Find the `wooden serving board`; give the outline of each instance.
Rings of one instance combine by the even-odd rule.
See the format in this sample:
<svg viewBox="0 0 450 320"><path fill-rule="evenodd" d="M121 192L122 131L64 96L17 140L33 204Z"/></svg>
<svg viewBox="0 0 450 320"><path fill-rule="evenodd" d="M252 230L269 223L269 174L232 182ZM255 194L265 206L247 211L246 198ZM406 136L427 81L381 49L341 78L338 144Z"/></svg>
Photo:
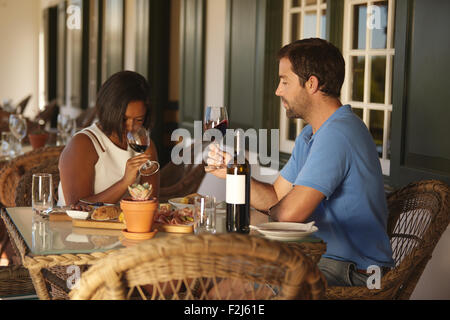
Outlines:
<svg viewBox="0 0 450 320"><path fill-rule="evenodd" d="M50 213L49 217L49 221L72 221L72 218L69 216L64 212L52 212L54 213Z"/></svg>
<svg viewBox="0 0 450 320"><path fill-rule="evenodd" d="M99 221L88 219L87 220L73 219L71 224L75 227L87 228L108 229L122 230L126 229L126 225L124 223L116 221Z"/></svg>
<svg viewBox="0 0 450 320"><path fill-rule="evenodd" d="M155 228L156 228L160 231L171 233L192 233L193 231L193 225L169 225L165 224L155 223Z"/></svg>

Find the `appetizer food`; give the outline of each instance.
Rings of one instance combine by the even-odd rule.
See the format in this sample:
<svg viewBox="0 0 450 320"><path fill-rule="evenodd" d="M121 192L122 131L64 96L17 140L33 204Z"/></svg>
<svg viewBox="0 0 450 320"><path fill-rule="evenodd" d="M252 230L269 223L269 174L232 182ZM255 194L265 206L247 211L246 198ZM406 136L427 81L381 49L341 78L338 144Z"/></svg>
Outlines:
<svg viewBox="0 0 450 320"><path fill-rule="evenodd" d="M95 209L90 217L94 220L102 221L109 220L114 220L118 218L121 212L120 208L119 208L115 206L103 206Z"/></svg>
<svg viewBox="0 0 450 320"><path fill-rule="evenodd" d="M168 211L172 210L172 207L170 203L163 203L159 205L159 209L161 210L165 210Z"/></svg>
<svg viewBox="0 0 450 320"><path fill-rule="evenodd" d="M71 210L81 211L90 212L92 211L93 207L92 205L88 205L80 202L78 204L72 205L70 207Z"/></svg>
<svg viewBox="0 0 450 320"><path fill-rule="evenodd" d="M184 197L180 199L180 203L185 204L194 204L194 198Z"/></svg>
<svg viewBox="0 0 450 320"><path fill-rule="evenodd" d="M151 194L152 189L152 185L151 185L147 183L142 184L144 185L138 184L134 184L128 187L129 192L133 200L143 201L149 199Z"/></svg>
<svg viewBox="0 0 450 320"><path fill-rule="evenodd" d="M172 225L186 225L193 224L194 220L194 214L192 208L186 208L175 210L167 210L162 208L154 215L154 221L157 223Z"/></svg>

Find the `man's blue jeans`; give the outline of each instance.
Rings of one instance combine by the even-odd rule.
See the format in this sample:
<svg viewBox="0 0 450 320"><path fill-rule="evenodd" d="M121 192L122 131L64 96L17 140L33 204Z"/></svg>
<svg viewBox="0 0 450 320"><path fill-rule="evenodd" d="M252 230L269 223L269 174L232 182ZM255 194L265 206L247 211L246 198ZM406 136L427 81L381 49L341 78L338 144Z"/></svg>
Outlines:
<svg viewBox="0 0 450 320"><path fill-rule="evenodd" d="M357 271L356 265L352 262L344 261L340 261L328 258L322 257L319 262L318 265L319 270L323 273L328 283L328 287L335 286L366 286L369 275L363 274Z"/></svg>

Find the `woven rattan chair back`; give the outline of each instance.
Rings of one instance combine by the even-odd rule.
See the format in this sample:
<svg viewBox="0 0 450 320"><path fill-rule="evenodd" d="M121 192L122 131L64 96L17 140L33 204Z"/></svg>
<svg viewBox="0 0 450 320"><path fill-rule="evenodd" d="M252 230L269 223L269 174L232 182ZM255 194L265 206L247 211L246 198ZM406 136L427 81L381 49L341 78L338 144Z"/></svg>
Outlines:
<svg viewBox="0 0 450 320"><path fill-rule="evenodd" d="M233 234L214 235L203 235L172 238L153 239L128 248L123 249L96 262L82 277L78 287L69 293L71 299L91 300L106 299L171 299L215 299L220 300L239 299L319 299L323 297L325 280L315 264L297 247L290 246L285 243L273 241L253 236ZM278 293L275 288L280 288Z"/></svg>
<svg viewBox="0 0 450 320"><path fill-rule="evenodd" d="M28 171L22 176L19 180L15 197L15 205L19 207L28 207L32 205L32 198L31 194L32 188L32 178L33 174L42 173L47 173L52 174L53 192L54 203L56 203L58 194L58 188L60 180L58 164L59 160L59 157L54 157L43 161L42 163Z"/></svg>
<svg viewBox="0 0 450 320"><path fill-rule="evenodd" d="M58 159L64 147L65 146L60 146L56 147L47 147L41 148L25 153L25 154L14 159L9 163L3 166L2 170L0 172L0 202L6 207L12 207L16 206L15 200L16 198L16 190L19 184L20 179L26 172L50 159Z"/></svg>
<svg viewBox="0 0 450 320"><path fill-rule="evenodd" d="M381 280L381 289L370 289L363 287L331 287L327 289L326 296L331 299L409 299L429 260L436 245L450 222L450 187L442 182L434 180L427 180L410 184L390 194L387 199L389 211L389 217L387 231L391 241L395 266L384 275Z"/></svg>
<svg viewBox="0 0 450 320"><path fill-rule="evenodd" d="M185 196L189 194L196 193L200 186L205 174L204 163L195 164L194 144L187 148L190 149L191 164L181 164L177 165L171 161L161 169L160 178L161 183L160 190L159 201L163 203L172 198Z"/></svg>
<svg viewBox="0 0 450 320"><path fill-rule="evenodd" d="M95 107L91 107L87 109L86 109L78 116L76 120L77 128L85 128L89 126L95 121L96 115L96 111L97 111Z"/></svg>

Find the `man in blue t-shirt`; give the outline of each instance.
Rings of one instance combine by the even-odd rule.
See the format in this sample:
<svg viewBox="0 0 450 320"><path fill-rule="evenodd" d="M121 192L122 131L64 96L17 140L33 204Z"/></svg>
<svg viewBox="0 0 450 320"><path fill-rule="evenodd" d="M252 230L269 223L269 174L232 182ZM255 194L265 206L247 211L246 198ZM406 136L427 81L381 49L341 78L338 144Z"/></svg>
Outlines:
<svg viewBox="0 0 450 320"><path fill-rule="evenodd" d="M365 286L369 274L367 270L369 266L392 267L393 263L391 247L386 231L388 211L384 192L382 173L375 145L372 138L365 125L352 111L349 105L342 106L339 97L345 74L345 62L339 50L327 41L315 38L296 41L284 47L279 51L279 74L280 82L275 94L282 100L288 118L301 118L308 124L296 139L295 146L290 159L273 185L263 183L252 179L251 184L251 205L257 209L268 212L271 218L278 221L305 222L314 221L319 230L316 234L327 243L327 250L318 265L325 276L330 286ZM212 151L208 160L210 164L228 160L226 154ZM214 170L213 174L219 177L225 177L224 170Z"/></svg>

